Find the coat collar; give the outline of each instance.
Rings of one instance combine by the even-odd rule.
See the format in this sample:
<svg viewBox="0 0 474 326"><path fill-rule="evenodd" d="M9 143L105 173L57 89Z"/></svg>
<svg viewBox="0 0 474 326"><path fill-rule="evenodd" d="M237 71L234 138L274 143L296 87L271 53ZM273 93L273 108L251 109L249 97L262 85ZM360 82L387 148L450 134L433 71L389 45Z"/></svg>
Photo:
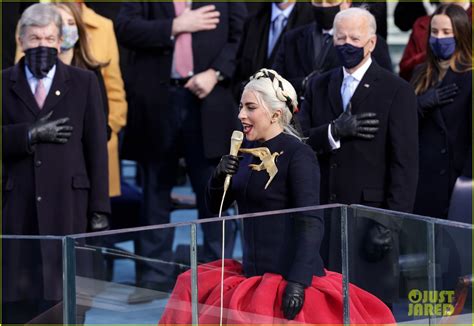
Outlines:
<svg viewBox="0 0 474 326"><path fill-rule="evenodd" d="M11 88L24 103L28 109L35 117L40 118L50 112L56 105L67 93L69 89L69 81L70 77L66 65L59 60L57 60L56 67L56 72L54 76L53 81L42 110L39 109L33 94L32 93L29 85L26 79L24 58L22 58L12 69L10 80L12 84Z"/></svg>
<svg viewBox="0 0 474 326"><path fill-rule="evenodd" d="M380 67L373 59L372 63L360 82L353 95L351 101L353 110L352 113L356 113L360 103L370 94L375 87L378 79ZM332 74L329 83L329 98L332 110L336 116L339 116L343 111L341 93L340 93L343 77L343 67L335 69Z"/></svg>

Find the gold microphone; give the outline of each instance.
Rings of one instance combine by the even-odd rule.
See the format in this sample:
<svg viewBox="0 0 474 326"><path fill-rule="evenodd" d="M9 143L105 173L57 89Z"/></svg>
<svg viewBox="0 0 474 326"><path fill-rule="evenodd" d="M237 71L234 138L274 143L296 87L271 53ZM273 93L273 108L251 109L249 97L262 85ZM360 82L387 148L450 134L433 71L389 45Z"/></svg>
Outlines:
<svg viewBox="0 0 474 326"><path fill-rule="evenodd" d="M230 155L237 156L240 148L243 141L244 136L242 132L237 130L234 130L232 134L231 140L230 151ZM230 184L230 181L232 177L232 175L227 175L225 179L224 186L224 193L227 191Z"/></svg>

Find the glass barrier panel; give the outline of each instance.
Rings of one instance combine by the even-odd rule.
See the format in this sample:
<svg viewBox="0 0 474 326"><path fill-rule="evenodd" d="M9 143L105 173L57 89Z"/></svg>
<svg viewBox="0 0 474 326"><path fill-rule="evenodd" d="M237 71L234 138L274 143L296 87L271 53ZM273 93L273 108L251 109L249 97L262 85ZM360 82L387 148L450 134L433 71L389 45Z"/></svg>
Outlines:
<svg viewBox="0 0 474 326"><path fill-rule="evenodd" d="M1 324L59 324L63 324L63 261L62 237L18 236L2 236L2 313Z"/></svg>
<svg viewBox="0 0 474 326"><path fill-rule="evenodd" d="M435 251L434 262L436 274L434 279L435 283L434 289L427 293L423 293L422 299L418 306L423 306L425 311L433 315L436 322L446 324L473 324L472 278L472 224L469 227L464 224L460 226L438 224L434 224L434 245Z"/></svg>
<svg viewBox="0 0 474 326"><path fill-rule="evenodd" d="M471 225L449 222L436 219L360 206L351 206L352 216L348 221L349 265L349 281L374 296L378 303L382 303L389 308L397 323L415 324L427 324L438 323L443 316L443 302L430 302L429 296L439 295L440 286L454 288L457 276L469 275L472 269L471 260L466 258L467 251L460 255L459 248L471 248L470 238L472 234ZM464 270L459 267L456 273L456 264L450 265L457 253L457 266L463 266ZM459 235L456 245L461 247L454 246L452 235ZM451 234L447 236L447 226ZM351 306L351 314L355 308Z"/></svg>
<svg viewBox="0 0 474 326"><path fill-rule="evenodd" d="M162 317L163 312L170 303L170 296L178 276L190 268L189 262L191 231L190 225L171 225L102 232L98 235L75 236L76 272L75 276L76 288L76 307L77 323L96 324L157 324ZM178 308L186 311L192 309L190 304Z"/></svg>
<svg viewBox="0 0 474 326"><path fill-rule="evenodd" d="M283 324L288 323L286 316L290 316L292 308L290 304L285 305L285 301L298 300L297 292L292 296L284 296L288 282L301 285L302 290L306 287L304 300L302 300L302 310L293 317L295 322L313 324L343 324L343 308L342 275L325 269L320 251L324 232L324 220L340 219L341 207L330 208L289 210L242 215L220 219L209 219L198 223L197 236L199 240L197 278L198 320L200 324L219 324L221 316L224 324ZM171 324L191 324L193 314L184 314L170 312L161 322ZM208 248L204 243L209 229L215 230L215 246L218 250L217 257L209 255ZM191 297L187 286L183 291L177 284L174 294L184 303ZM221 257L223 220L225 232L224 247L225 258L224 263L223 288L221 287L222 265ZM184 284L189 284L192 277L192 272L187 272L178 278ZM341 250L333 256L341 255ZM221 314L221 296L223 301Z"/></svg>

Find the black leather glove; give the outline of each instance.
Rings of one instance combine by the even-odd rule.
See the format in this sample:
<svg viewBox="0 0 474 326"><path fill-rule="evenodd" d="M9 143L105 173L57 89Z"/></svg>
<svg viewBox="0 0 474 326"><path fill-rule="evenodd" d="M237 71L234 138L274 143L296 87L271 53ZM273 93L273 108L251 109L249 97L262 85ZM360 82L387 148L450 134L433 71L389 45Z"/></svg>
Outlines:
<svg viewBox="0 0 474 326"><path fill-rule="evenodd" d="M223 186L225 179L227 175L234 175L237 171L239 167L239 162L240 158L236 156L230 155L223 155L219 163L213 173L211 181L211 184L216 187L220 187Z"/></svg>
<svg viewBox="0 0 474 326"><path fill-rule="evenodd" d="M392 234L391 230L378 223L376 223L370 227L366 235L364 245L366 259L370 262L376 262L381 260L392 248Z"/></svg>
<svg viewBox="0 0 474 326"><path fill-rule="evenodd" d="M52 111L47 115L40 119L29 128L28 133L30 144L31 145L38 143L56 143L63 144L67 142L72 134L73 128L72 126L66 124L69 120L69 118L63 118L52 121L48 121L51 116L53 112Z"/></svg>
<svg viewBox="0 0 474 326"><path fill-rule="evenodd" d="M453 102L456 95L458 91L458 86L454 83L440 87L434 87L429 89L424 93L417 96L418 104L421 110L425 113L437 107Z"/></svg>
<svg viewBox="0 0 474 326"><path fill-rule="evenodd" d="M335 120L331 124L331 133L333 137L336 141L348 137L356 137L369 140L374 139L379 127L379 120L374 118L376 118L377 114L372 112L368 112L352 115L349 109L344 112Z"/></svg>
<svg viewBox="0 0 474 326"><path fill-rule="evenodd" d="M93 212L90 214L89 221L89 231L92 232L102 231L109 230L110 228L109 219L107 215L102 213L97 212Z"/></svg>
<svg viewBox="0 0 474 326"><path fill-rule="evenodd" d="M305 297L305 288L302 284L295 282L288 281L283 297L282 304L282 308L285 318L292 321L301 310L303 306Z"/></svg>

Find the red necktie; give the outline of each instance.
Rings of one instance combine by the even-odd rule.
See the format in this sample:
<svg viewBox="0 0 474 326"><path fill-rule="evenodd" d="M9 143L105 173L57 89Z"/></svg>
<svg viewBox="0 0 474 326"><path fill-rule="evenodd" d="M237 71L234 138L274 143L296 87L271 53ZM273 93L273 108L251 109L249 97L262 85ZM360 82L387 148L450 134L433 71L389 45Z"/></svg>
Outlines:
<svg viewBox="0 0 474 326"><path fill-rule="evenodd" d="M188 77L191 73L192 75L193 67L192 37L190 33L182 33L177 36L175 41L174 56L175 68L181 77ZM185 10L186 6L186 2L182 0L174 0L175 13L177 17Z"/></svg>
<svg viewBox="0 0 474 326"><path fill-rule="evenodd" d="M46 92L42 79L39 79L36 88L34 96L40 110L42 109L47 95Z"/></svg>

